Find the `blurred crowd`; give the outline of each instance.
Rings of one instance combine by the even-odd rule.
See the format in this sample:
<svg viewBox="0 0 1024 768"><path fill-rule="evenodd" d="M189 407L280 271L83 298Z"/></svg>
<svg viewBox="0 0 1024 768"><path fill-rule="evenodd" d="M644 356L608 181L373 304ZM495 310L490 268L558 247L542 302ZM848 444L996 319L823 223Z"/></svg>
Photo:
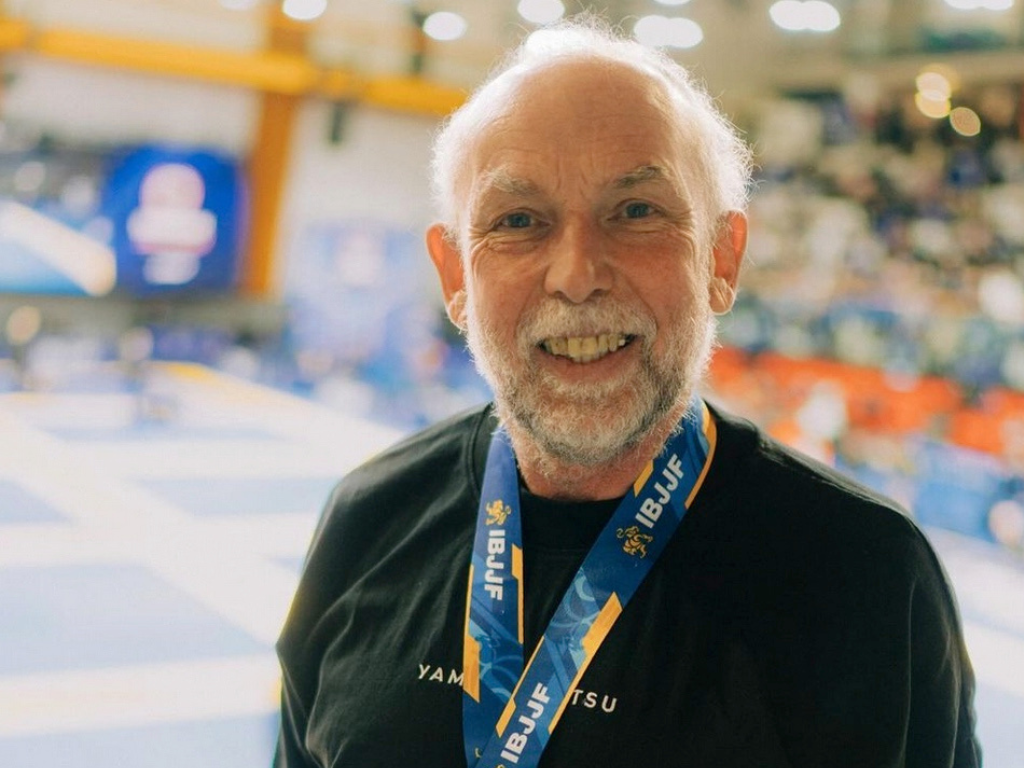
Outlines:
<svg viewBox="0 0 1024 768"><path fill-rule="evenodd" d="M724 330L727 342L748 350L772 349L798 357L822 356L907 374L940 375L956 380L971 397L996 384L1024 390L1024 143L1021 139L1020 88L981 89L975 98L982 125L975 136L962 136L947 121L926 118L904 99L861 118L845 102L801 103L768 120L758 140L764 151L761 179L752 199L750 250L742 300ZM778 134L784 135L776 150L773 144Z"/></svg>
<svg viewBox="0 0 1024 768"><path fill-rule="evenodd" d="M981 122L965 135L953 121L924 117L910 94L859 112L852 101L819 96L770 106L760 124L761 175L752 198L750 252L738 306L722 324L722 349L712 370L712 388L733 407L770 428L778 436L900 498L927 520L1024 550L1024 262L1024 155L1020 87L992 86L961 96Z"/></svg>

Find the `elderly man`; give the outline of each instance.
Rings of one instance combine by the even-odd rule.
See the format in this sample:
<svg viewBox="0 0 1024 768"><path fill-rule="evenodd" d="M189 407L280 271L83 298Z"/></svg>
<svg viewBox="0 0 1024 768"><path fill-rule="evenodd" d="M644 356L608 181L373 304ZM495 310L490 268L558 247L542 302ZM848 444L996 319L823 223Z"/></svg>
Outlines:
<svg viewBox="0 0 1024 768"><path fill-rule="evenodd" d="M351 474L337 487L316 535L279 649L285 679L278 766L481 766L794 766L870 768L978 765L972 710L973 680L950 591L931 548L896 505L770 440L756 428L706 405L695 392L713 344L714 316L732 306L746 238L744 207L749 165L746 147L684 70L658 53L590 26L569 24L536 34L450 119L436 141L435 180L444 219L426 235L451 320L462 329L496 402L417 434Z"/></svg>

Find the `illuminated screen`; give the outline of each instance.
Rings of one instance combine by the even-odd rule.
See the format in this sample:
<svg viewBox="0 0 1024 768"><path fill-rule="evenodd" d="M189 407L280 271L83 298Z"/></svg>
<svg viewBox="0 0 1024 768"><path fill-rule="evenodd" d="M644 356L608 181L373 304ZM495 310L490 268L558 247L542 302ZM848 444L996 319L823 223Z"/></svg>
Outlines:
<svg viewBox="0 0 1024 768"><path fill-rule="evenodd" d="M113 293L136 295L223 292L235 288L245 198L237 161L210 151L152 146L108 150L57 147L39 142L29 146L6 148L0 156L0 292L104 296Z"/></svg>

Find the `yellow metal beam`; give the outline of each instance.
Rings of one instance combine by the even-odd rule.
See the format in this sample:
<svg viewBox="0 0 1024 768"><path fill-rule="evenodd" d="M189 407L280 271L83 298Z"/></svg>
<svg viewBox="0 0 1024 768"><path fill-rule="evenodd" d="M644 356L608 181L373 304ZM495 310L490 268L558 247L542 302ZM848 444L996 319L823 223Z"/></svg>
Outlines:
<svg viewBox="0 0 1024 768"><path fill-rule="evenodd" d="M318 94L335 101L353 101L387 109L443 116L453 111L463 103L467 96L465 91L433 82L417 76L387 75L364 78L349 70L332 70L324 72L316 90Z"/></svg>
<svg viewBox="0 0 1024 768"><path fill-rule="evenodd" d="M367 80L359 100L383 108L431 114L442 116L452 112L464 102L467 96L464 91L430 82L417 77L383 76Z"/></svg>
<svg viewBox="0 0 1024 768"><path fill-rule="evenodd" d="M243 51L188 45L159 40L107 34L68 28L36 29L24 21L4 17L0 13L0 51L25 51L52 58L90 65L110 67L159 75L182 77L248 88L270 93L357 101L387 109L435 115L446 114L461 104L465 97L464 91L418 77L394 76L363 76L351 70L327 68L314 63L304 51L289 50L287 46L256 51Z"/></svg>
<svg viewBox="0 0 1024 768"><path fill-rule="evenodd" d="M253 88L272 92L297 95L312 92L320 78L320 72L305 56L274 51L241 52L184 45L148 39L138 39L65 29L51 29L31 37L31 50L42 55L87 64L114 67L157 74L185 77Z"/></svg>
<svg viewBox="0 0 1024 768"><path fill-rule="evenodd" d="M300 103L299 97L285 94L265 93L262 98L255 142L249 161L249 177L251 202L249 240L247 254L242 266L241 286L244 293L258 297L265 296L272 292L275 282L280 226L297 111Z"/></svg>
<svg viewBox="0 0 1024 768"><path fill-rule="evenodd" d="M250 239L247 257L244 261L241 282L243 292L259 297L271 293L274 282L281 217L296 120L301 101L298 94L267 91L262 94L257 132L249 164L251 211ZM308 49L309 27L285 16L278 5L267 11L267 55L303 57Z"/></svg>
<svg viewBox="0 0 1024 768"><path fill-rule="evenodd" d="M31 30L29 25L22 21L3 17L3 11L0 7L0 51L7 51L23 49L27 46Z"/></svg>

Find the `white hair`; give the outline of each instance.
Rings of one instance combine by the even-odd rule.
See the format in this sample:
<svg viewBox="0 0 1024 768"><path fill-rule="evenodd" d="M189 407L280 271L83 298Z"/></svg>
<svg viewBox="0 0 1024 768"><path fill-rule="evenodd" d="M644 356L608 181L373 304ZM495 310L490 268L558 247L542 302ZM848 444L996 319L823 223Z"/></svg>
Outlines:
<svg viewBox="0 0 1024 768"><path fill-rule="evenodd" d="M692 174L709 209L703 212L708 223L716 221L727 211L746 209L752 166L750 149L731 122L720 112L704 87L696 82L690 72L661 51L622 36L594 16L582 16L532 33L516 49L512 50L460 108L443 123L434 140L432 167L433 194L442 221L454 240L460 218L459 177L473 141L507 104L521 76L561 60L572 58L595 58L624 64L647 74L666 88L684 136L693 144L687 149L693 159Z"/></svg>

